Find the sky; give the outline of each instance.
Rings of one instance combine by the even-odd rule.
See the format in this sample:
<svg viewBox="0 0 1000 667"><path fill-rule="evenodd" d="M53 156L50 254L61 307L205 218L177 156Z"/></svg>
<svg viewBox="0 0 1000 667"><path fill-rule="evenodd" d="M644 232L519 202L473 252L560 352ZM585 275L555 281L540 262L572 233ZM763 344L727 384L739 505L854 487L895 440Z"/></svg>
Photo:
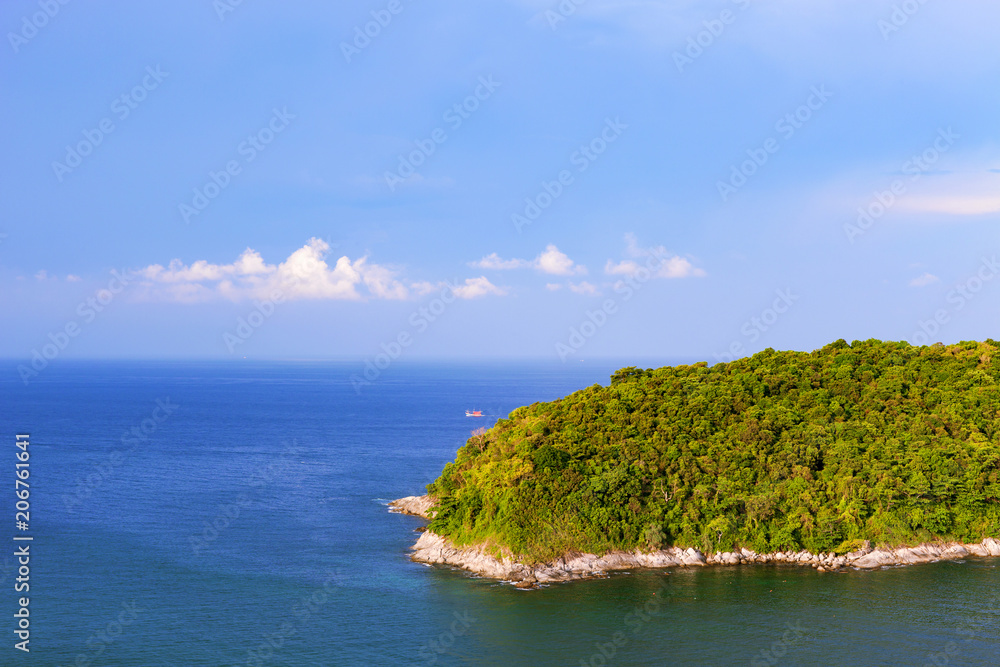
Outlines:
<svg viewBox="0 0 1000 667"><path fill-rule="evenodd" d="M491 2L188 0L165 2L10 0L0 4L0 148L0 357L43 365L73 358L354 359L527 358L567 362L603 357L726 360L770 348L812 351L834 340L889 339L921 344L1000 337L996 326L1000 294L1000 51L995 44L1000 5L991 0L723 0L719 1L495 0Z"/></svg>

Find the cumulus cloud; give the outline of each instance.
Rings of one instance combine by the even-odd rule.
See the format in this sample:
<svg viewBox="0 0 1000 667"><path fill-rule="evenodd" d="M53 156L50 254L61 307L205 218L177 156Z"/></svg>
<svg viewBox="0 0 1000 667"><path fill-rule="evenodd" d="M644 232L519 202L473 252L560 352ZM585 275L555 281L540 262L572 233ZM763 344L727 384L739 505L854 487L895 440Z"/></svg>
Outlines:
<svg viewBox="0 0 1000 667"><path fill-rule="evenodd" d="M568 282L568 287L572 292L583 295L594 296L598 294L599 292L596 286L586 281L582 281L579 283Z"/></svg>
<svg viewBox="0 0 1000 667"><path fill-rule="evenodd" d="M82 280L79 276L72 274L68 274L66 277L66 281L69 282L79 282Z"/></svg>
<svg viewBox="0 0 1000 667"><path fill-rule="evenodd" d="M507 294L507 289L493 285L485 276L467 279L462 284L445 281L434 283L425 281L412 283L409 288L418 296L423 296L433 293L444 293L449 292L462 299L473 299L492 294L493 295L502 296Z"/></svg>
<svg viewBox="0 0 1000 667"><path fill-rule="evenodd" d="M634 234L628 232L625 236L626 244L626 255L635 259L626 259L618 262L608 259L605 265L605 273L609 275L628 276L637 276L643 269L653 271L653 277L672 279L694 277L702 277L707 275L705 271L695 266L689 259L669 253L663 245L646 248L640 246Z"/></svg>
<svg viewBox="0 0 1000 667"><path fill-rule="evenodd" d="M412 282L410 288L413 292L415 294L419 296L423 296L434 292L444 287L445 283L432 283L428 281Z"/></svg>
<svg viewBox="0 0 1000 667"><path fill-rule="evenodd" d="M277 268L273 266L265 264L260 255L248 247L234 263L226 265L211 264L203 259L186 266L180 259L173 259L166 268L159 264L150 265L140 270L141 276L151 281L165 283L192 283L206 281L218 281L235 277L247 277L263 274L272 274ZM311 239L310 244L319 240Z"/></svg>
<svg viewBox="0 0 1000 667"><path fill-rule="evenodd" d="M470 266L477 268L496 270L506 270L532 268L549 275L569 276L586 274L588 270L584 266L577 264L553 244L549 244L533 261L521 259L504 259L494 252L475 262L471 262Z"/></svg>
<svg viewBox="0 0 1000 667"><path fill-rule="evenodd" d="M587 273L586 268L576 263L563 253L555 246L555 245L551 244L534 260L533 267L545 274L566 276Z"/></svg>
<svg viewBox="0 0 1000 667"><path fill-rule="evenodd" d="M924 272L926 273L911 280L908 284L912 287L923 287L934 283L939 282L939 278L933 274Z"/></svg>
<svg viewBox="0 0 1000 667"><path fill-rule="evenodd" d="M476 268L495 270L506 270L523 268L527 268L531 266L531 262L520 259L514 259L504 260L495 252L484 257L480 260L476 262L470 262L469 266Z"/></svg>
<svg viewBox="0 0 1000 667"><path fill-rule="evenodd" d="M147 297L184 302L208 301L219 296L236 301L251 298L270 298L273 291L280 291L289 300L309 299L358 300L368 297L383 299L406 299L409 295L409 289L396 278L396 272L389 268L369 262L367 256L354 260L342 255L331 267L325 259L330 246L321 239L312 238L307 244L293 252L285 261L276 265L266 263L258 252L248 247L232 264L214 264L201 259L189 265L176 258L165 267L155 263L139 270L142 290Z"/></svg>
<svg viewBox="0 0 1000 667"><path fill-rule="evenodd" d="M683 278L695 276L700 277L706 275L703 270L695 267L688 259L677 256L665 258L653 275L662 278ZM646 262L640 263L634 260L624 260L618 263L608 260L605 267L605 272L609 275L635 276L642 270L644 266L648 266Z"/></svg>
<svg viewBox="0 0 1000 667"><path fill-rule="evenodd" d="M363 257L360 261L361 274L365 285L373 296L383 299L406 299L409 295L407 288L395 278L395 272L382 266L367 264L367 259Z"/></svg>
<svg viewBox="0 0 1000 667"><path fill-rule="evenodd" d="M463 285L453 286L452 291L455 295L462 299L474 299L492 294L502 296L507 293L505 289L493 285L485 276L466 279Z"/></svg>

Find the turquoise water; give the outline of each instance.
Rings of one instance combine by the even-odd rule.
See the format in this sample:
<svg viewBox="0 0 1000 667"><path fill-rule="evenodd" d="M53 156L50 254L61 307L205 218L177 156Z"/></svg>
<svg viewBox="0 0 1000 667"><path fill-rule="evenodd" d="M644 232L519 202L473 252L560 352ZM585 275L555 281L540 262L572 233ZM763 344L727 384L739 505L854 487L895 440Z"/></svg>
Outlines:
<svg viewBox="0 0 1000 667"><path fill-rule="evenodd" d="M271 665L1000 665L1000 583L995 560L975 560L869 572L821 574L808 569L769 566L631 573L526 592L454 571L411 563L405 555L423 521L386 512L386 500L422 492L475 426L493 423L463 417L467 407L502 416L519 405L557 397L605 379L620 364L435 366L397 364L357 395L348 381L357 364L67 363L51 366L26 388L9 363L0 385L7 474L13 487L14 433L31 432L32 473L31 654L13 650L12 620L0 650L0 664L188 666ZM11 615L16 608L12 541L0 557L1 604ZM13 522L13 496L3 493L0 515Z"/></svg>

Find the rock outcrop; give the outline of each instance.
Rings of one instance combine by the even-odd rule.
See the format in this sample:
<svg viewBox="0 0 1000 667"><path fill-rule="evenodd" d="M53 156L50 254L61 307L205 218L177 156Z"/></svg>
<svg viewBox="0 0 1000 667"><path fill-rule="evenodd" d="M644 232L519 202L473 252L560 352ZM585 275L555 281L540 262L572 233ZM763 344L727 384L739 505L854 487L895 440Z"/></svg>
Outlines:
<svg viewBox="0 0 1000 667"><path fill-rule="evenodd" d="M813 567L824 572L846 568L867 569L960 559L970 556L985 557L1000 557L1000 541L989 537L979 544L939 543L889 549L874 549L868 544L856 551L840 555L829 553L813 554L807 551L760 554L747 549L706 555L694 548L683 549L675 547L651 552L633 551L616 551L600 556L592 554L568 554L547 563L527 565L501 550L491 550L485 545L458 547L446 538L429 531L424 531L412 549L411 557L414 561L458 567L486 577L510 582L521 587L532 587L538 584L603 576L615 570L765 563L788 564ZM390 502L390 511L415 515L427 518L434 501L426 496L413 496Z"/></svg>
<svg viewBox="0 0 1000 667"><path fill-rule="evenodd" d="M430 509L436 500L426 495L424 496L411 496L391 501L388 505L390 512L408 514L419 516L428 520L433 518L433 514Z"/></svg>

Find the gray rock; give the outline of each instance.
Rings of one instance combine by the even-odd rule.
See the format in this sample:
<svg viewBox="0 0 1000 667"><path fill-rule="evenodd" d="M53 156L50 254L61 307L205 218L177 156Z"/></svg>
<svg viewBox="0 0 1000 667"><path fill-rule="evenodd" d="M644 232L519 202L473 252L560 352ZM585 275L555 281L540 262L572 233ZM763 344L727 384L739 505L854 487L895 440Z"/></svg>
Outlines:
<svg viewBox="0 0 1000 667"><path fill-rule="evenodd" d="M498 558L487 551L484 545L457 547L449 540L430 531L424 531L412 549L411 557L414 561L459 567L483 576L509 582L523 588L534 588L541 582L547 583L603 576L609 571L639 568L661 568L749 563L785 562L811 566L822 572L850 566L862 569L875 569L885 566L924 563L944 559L959 559L970 555L1000 557L1000 540L988 537L980 544L963 545L958 543L928 544L892 549L873 549L867 541L862 549L842 556L826 553L815 555L806 551L759 554L744 548L737 552L723 552L706 555L694 548L682 549L676 547L650 552L613 552L600 556L593 554L567 554L550 562L532 566L519 562L507 553ZM390 511L428 517L435 500L427 496L414 496L390 502Z"/></svg>
<svg viewBox="0 0 1000 667"><path fill-rule="evenodd" d="M430 509L436 500L426 495L422 496L411 496L391 501L388 506L390 512L408 514L422 517L428 519L432 519L434 514Z"/></svg>

